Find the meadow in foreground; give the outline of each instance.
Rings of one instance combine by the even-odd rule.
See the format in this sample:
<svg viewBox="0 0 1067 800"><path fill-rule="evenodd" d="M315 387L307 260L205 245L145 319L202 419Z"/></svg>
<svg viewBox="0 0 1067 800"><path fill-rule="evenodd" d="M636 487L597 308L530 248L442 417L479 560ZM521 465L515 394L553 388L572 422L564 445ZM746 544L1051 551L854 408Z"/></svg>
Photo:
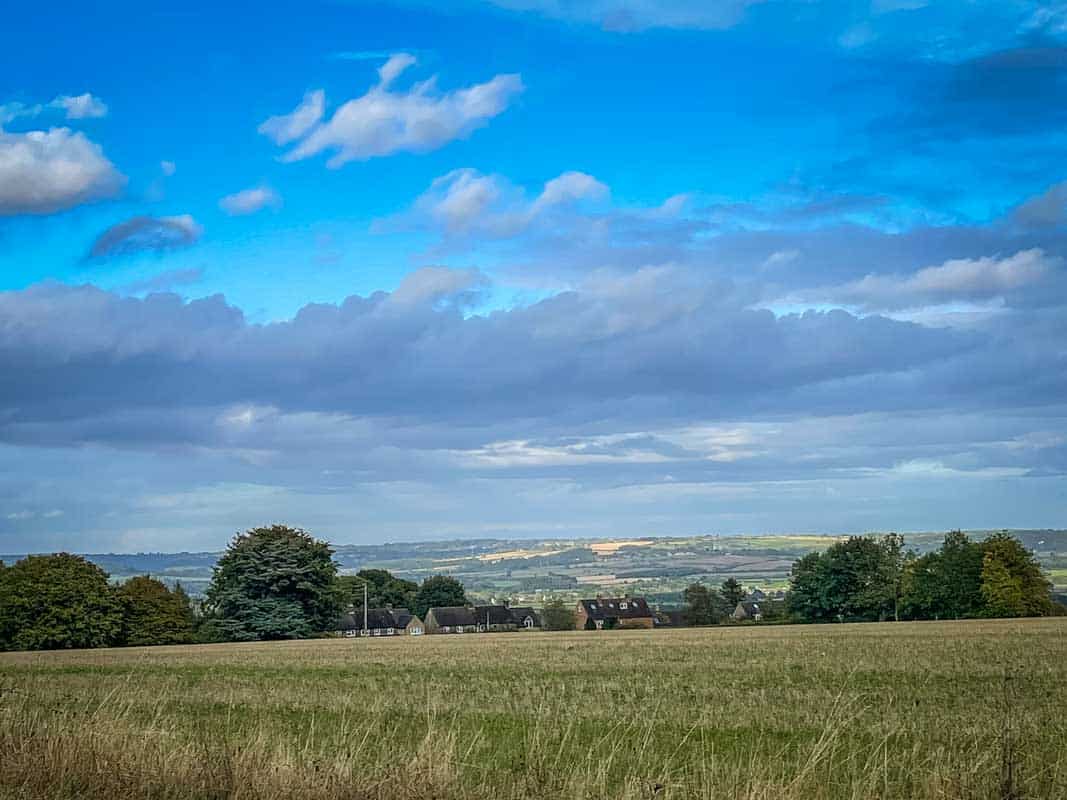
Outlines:
<svg viewBox="0 0 1067 800"><path fill-rule="evenodd" d="M1067 789L1067 619L692 629L665 631L451 636L0 654L0 798L515 798L797 798L1063 798Z"/></svg>

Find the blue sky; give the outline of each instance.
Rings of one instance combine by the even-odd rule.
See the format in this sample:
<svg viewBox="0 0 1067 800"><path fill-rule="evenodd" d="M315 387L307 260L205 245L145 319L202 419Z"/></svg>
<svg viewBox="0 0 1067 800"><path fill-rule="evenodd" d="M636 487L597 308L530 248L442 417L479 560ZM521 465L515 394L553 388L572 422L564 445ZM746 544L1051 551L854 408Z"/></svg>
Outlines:
<svg viewBox="0 0 1067 800"><path fill-rule="evenodd" d="M0 363L9 379L0 397L0 551L190 549L221 546L235 530L270 520L303 525L339 543L462 536L619 535L1062 525L1067 507L1065 397L1067 209L1067 7L1059 3L872 0L868 2L472 0L452 3L400 2L138 5L8 11L0 38Z"/></svg>

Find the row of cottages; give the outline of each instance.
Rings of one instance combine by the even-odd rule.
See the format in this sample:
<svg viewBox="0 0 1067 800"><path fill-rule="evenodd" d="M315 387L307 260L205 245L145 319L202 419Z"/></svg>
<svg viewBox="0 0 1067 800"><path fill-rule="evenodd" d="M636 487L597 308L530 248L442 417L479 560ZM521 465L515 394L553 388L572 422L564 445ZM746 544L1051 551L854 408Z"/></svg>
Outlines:
<svg viewBox="0 0 1067 800"><path fill-rule="evenodd" d="M365 626L362 608L351 608L340 617L335 635L343 637L411 635L422 635L425 631L424 623L418 616L411 614L409 610L404 608L389 608L367 609Z"/></svg>
<svg viewBox="0 0 1067 800"><path fill-rule="evenodd" d="M644 597L626 597L622 598L598 598L579 601L576 612L576 630L595 630L619 628L653 628L655 624L655 616Z"/></svg>
<svg viewBox="0 0 1067 800"><path fill-rule="evenodd" d="M531 607L511 607L500 605L492 606L472 606L437 607L429 609L425 622L425 631L430 634L501 632L505 631L528 630L540 628L540 619Z"/></svg>

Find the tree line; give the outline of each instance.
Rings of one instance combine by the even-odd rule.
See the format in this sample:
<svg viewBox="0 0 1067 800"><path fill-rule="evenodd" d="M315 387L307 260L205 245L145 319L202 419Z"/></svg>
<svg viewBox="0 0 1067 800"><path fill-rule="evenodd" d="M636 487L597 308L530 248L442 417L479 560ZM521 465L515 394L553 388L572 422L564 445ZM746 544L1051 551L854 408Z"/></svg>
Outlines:
<svg viewBox="0 0 1067 800"><path fill-rule="evenodd" d="M1052 599L1051 586L1034 557L1018 540L1004 531L977 542L958 530L947 534L940 549L921 555L905 549L903 538L895 533L881 537L855 536L838 542L822 552L811 552L794 563L784 601L760 601L763 621L804 622L840 622L990 618L1061 615L1067 610ZM686 619L692 625L710 625L726 620L743 595L736 581L726 581L718 591L695 582L684 593Z"/></svg>
<svg viewBox="0 0 1067 800"><path fill-rule="evenodd" d="M1066 610L1052 599L1051 586L1033 555L1016 538L1003 531L976 542L960 531L948 533L939 549L922 555L906 551L902 537L892 534L883 537L857 536L839 542L820 553L811 553L798 560L792 568L787 603L788 612L795 620L808 622L993 618L1058 615Z"/></svg>
<svg viewBox="0 0 1067 800"><path fill-rule="evenodd" d="M298 529L277 525L251 529L236 536L215 565L212 580L202 603L195 606L179 584L172 589L148 575L113 584L104 570L82 557L65 553L29 556L8 567L0 563L0 650L19 650L83 648L305 638L333 630L340 613L347 608L362 609L365 591L370 607L406 607L422 618L430 607L462 605L468 603L462 583L448 576L431 576L420 584L396 577L384 570L363 570L353 576L340 576L329 545Z"/></svg>

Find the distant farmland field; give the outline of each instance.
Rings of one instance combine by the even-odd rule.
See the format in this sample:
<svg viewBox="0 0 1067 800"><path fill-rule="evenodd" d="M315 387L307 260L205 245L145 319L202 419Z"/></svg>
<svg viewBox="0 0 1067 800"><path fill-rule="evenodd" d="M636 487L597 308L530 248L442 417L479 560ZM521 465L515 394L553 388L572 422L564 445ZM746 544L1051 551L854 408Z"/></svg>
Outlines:
<svg viewBox="0 0 1067 800"><path fill-rule="evenodd" d="M778 800L857 798L1067 798L1067 619L1017 621L724 628L669 631L449 636L0 655L0 798L493 798L736 798Z"/></svg>

